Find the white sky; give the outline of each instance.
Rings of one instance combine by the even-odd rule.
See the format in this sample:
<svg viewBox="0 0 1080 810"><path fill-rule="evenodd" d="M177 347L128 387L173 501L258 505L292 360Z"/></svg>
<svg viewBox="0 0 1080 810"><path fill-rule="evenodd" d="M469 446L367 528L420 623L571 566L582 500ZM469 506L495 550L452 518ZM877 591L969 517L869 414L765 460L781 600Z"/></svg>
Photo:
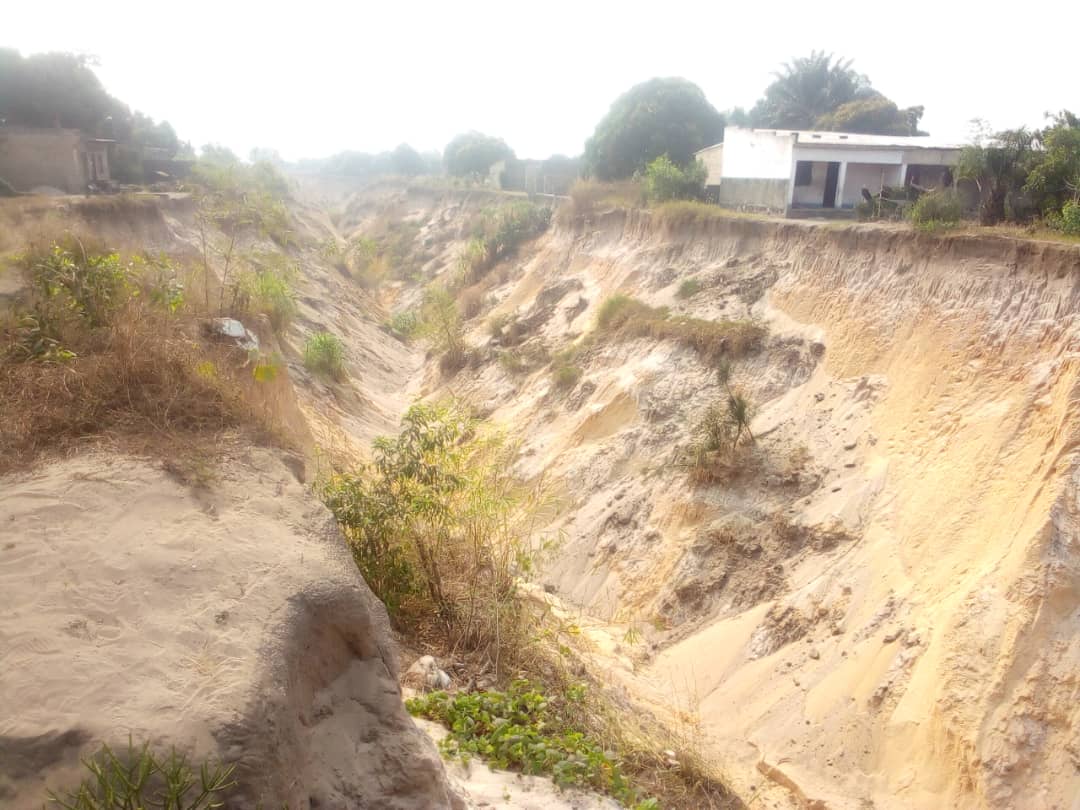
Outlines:
<svg viewBox="0 0 1080 810"><path fill-rule="evenodd" d="M657 0L649 3L548 0L544 2L369 2L193 0L184 4L109 1L9 0L3 14L0 43L27 53L49 50L84 50L100 58L99 75L109 91L135 109L172 122L182 140L221 142L245 157L252 146L276 147L287 159L322 156L345 149L381 152L405 140L420 150L439 149L456 133L473 128L503 137L523 158L577 153L613 100L631 85L654 76L683 76L699 84L715 107L752 106L781 62L818 48L854 59L854 66L901 106L926 105L922 127L938 138L965 140L971 117L986 118L994 128L1042 124L1044 112L1067 107L1080 112L1080 89L1075 64L1080 2L1064 0L1018 5L1000 0L769 2Z"/></svg>

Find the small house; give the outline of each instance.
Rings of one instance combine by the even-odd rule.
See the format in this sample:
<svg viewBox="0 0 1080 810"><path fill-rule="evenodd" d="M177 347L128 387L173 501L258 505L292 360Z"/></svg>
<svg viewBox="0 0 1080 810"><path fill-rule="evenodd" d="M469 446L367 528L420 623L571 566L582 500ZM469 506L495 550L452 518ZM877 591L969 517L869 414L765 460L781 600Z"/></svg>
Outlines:
<svg viewBox="0 0 1080 810"><path fill-rule="evenodd" d="M30 191L42 187L55 189L72 194L87 192L90 185L101 186L110 183L109 148L113 141L88 137L78 130L53 128L38 128L15 126L0 126L0 176L18 191Z"/></svg>
<svg viewBox="0 0 1080 810"><path fill-rule="evenodd" d="M757 129L726 127L723 142L695 153L707 169L706 189L710 197L725 206L780 211L793 216L825 213L829 210L853 209L866 194L877 195L887 187L917 186L924 190L953 184L952 167L957 163L962 146L940 142L924 136L890 136L818 131Z"/></svg>

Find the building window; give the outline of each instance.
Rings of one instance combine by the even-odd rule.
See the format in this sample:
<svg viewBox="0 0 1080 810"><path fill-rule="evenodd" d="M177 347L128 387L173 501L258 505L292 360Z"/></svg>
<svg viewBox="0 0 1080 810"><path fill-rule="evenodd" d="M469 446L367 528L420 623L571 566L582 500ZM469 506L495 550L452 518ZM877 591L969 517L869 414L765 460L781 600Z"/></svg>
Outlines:
<svg viewBox="0 0 1080 810"><path fill-rule="evenodd" d="M808 161L797 161L796 165L795 180L795 186L808 186L812 184L813 166L812 162Z"/></svg>

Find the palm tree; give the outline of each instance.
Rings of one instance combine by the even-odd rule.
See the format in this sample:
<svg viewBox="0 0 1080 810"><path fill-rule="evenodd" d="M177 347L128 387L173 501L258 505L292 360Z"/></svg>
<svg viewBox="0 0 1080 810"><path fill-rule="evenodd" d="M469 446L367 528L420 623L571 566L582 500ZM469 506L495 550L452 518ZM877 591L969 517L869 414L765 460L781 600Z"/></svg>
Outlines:
<svg viewBox="0 0 1080 810"><path fill-rule="evenodd" d="M732 442L732 450L736 447L744 432L752 442L754 438L750 428L751 414L752 409L748 400L741 393L729 393L728 402L728 415L734 431L734 438Z"/></svg>
<svg viewBox="0 0 1080 810"><path fill-rule="evenodd" d="M852 69L850 60L839 59L822 51L814 51L807 57L801 57L784 64L751 113L755 125L794 129L812 128L816 120L842 105L874 94L868 78Z"/></svg>

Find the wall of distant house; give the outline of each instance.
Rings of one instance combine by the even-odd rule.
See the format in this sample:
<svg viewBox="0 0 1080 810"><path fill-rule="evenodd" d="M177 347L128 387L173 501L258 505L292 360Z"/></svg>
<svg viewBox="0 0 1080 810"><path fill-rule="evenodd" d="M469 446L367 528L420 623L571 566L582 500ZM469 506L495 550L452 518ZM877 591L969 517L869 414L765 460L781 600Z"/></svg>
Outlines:
<svg viewBox="0 0 1080 810"><path fill-rule="evenodd" d="M726 127L722 162L724 183L730 178L779 179L788 180L793 172L793 150L795 142L795 134L779 134L768 131L757 131L735 127Z"/></svg>
<svg viewBox="0 0 1080 810"><path fill-rule="evenodd" d="M18 191L28 191L41 186L47 186L71 193L78 193L85 190L85 169L81 162L82 157L79 153L81 134L74 130L20 128L16 127L0 127L0 175Z"/></svg>
<svg viewBox="0 0 1080 810"><path fill-rule="evenodd" d="M702 162L706 169L707 174L705 186L715 186L720 184L723 174L723 150L724 146L722 143L703 149L696 154L696 158Z"/></svg>
<svg viewBox="0 0 1080 810"><path fill-rule="evenodd" d="M736 207L763 208L783 212L788 206L789 179L739 178L724 177L722 182L715 190L717 203L725 206Z"/></svg>

